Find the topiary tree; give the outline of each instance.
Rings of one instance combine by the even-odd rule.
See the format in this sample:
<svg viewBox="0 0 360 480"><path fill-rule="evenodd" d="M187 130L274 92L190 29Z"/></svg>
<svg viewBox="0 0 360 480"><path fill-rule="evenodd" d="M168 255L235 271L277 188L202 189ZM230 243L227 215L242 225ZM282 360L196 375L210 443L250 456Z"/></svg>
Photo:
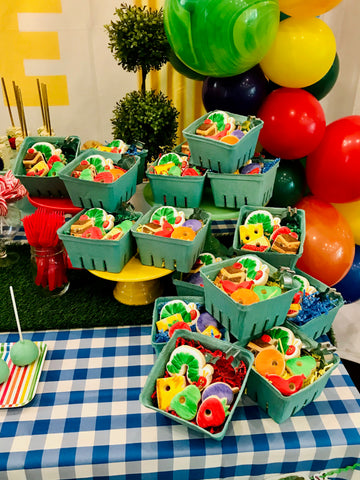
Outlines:
<svg viewBox="0 0 360 480"><path fill-rule="evenodd" d="M161 92L157 93L154 91L146 92L132 91L117 103L113 112L114 116L112 120L114 138L120 138L129 143L133 143L139 139L145 143L150 158L156 158L162 150L170 150L174 145L178 125L177 120L179 113L168 98Z"/></svg>
<svg viewBox="0 0 360 480"><path fill-rule="evenodd" d="M118 19L105 26L109 36L109 41L108 45L114 57L123 68L130 72L138 72L141 68L142 76L142 83L141 90L145 93L145 83L146 77L151 69L159 70L168 60L171 49L165 33L163 21L163 10L152 10L145 7L130 6L126 4L121 4L120 8L115 10Z"/></svg>
<svg viewBox="0 0 360 480"><path fill-rule="evenodd" d="M130 6L126 4L121 4L120 8L116 9L117 20L104 27L110 36L108 45L114 57L124 70L131 72L142 71L141 91L134 91L128 94L116 104L111 121L113 126L113 132L114 138L120 138L129 143L139 140L143 142L148 150L150 159L157 157L163 148L171 149L175 143L178 124L177 119L179 113L173 105L171 100L161 92L146 91L146 77L150 70L159 70L168 60L171 50L165 33L163 21L163 9L153 10L144 7Z"/></svg>

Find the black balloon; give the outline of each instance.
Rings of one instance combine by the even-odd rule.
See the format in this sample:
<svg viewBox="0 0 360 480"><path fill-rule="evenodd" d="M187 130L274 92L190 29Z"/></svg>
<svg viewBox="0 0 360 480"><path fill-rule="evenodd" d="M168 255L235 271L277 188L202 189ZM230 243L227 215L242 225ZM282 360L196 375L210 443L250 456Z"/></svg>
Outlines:
<svg viewBox="0 0 360 480"><path fill-rule="evenodd" d="M235 114L244 115L255 115L266 97L270 93L269 82L258 64L255 67L239 75L228 77L219 78L215 77L208 77L203 81L202 98L205 109L209 112L215 110L224 110Z"/></svg>

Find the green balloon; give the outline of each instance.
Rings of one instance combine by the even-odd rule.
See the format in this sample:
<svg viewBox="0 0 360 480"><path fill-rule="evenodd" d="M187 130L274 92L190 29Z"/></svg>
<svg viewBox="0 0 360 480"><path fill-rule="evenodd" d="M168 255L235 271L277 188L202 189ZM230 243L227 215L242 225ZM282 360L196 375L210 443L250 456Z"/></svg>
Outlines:
<svg viewBox="0 0 360 480"><path fill-rule="evenodd" d="M228 77L240 74L248 70L260 62L271 46L277 33L280 15L278 0L166 0L164 6L164 25L166 34L172 49L178 58L190 69L204 76L221 77Z"/></svg>
<svg viewBox="0 0 360 480"><path fill-rule="evenodd" d="M177 57L173 51L171 51L169 56L169 60L173 68L179 73L185 76L190 79L195 80L201 81L205 80L206 76L200 74L189 68Z"/></svg>
<svg viewBox="0 0 360 480"><path fill-rule="evenodd" d="M317 100L321 100L323 98L331 91L337 80L339 73L340 67L339 58L337 54L336 55L334 61L331 67L325 76L317 82L303 89L307 91L316 97Z"/></svg>
<svg viewBox="0 0 360 480"><path fill-rule="evenodd" d="M290 206L294 207L297 203L304 195L306 191L306 180L305 169L299 160L281 160L277 172L274 184L273 194L268 205L275 207L285 207Z"/></svg>

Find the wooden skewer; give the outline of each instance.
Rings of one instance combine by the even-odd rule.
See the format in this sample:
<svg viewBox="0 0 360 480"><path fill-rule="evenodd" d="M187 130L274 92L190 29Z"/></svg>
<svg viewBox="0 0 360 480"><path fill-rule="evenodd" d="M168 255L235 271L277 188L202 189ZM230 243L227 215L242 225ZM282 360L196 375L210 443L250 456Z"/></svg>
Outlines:
<svg viewBox="0 0 360 480"><path fill-rule="evenodd" d="M12 83L13 85L14 93L17 107L19 120L22 133L23 137L25 136L25 129L24 127L22 114L19 99L18 90L18 86L16 85L14 81Z"/></svg>
<svg viewBox="0 0 360 480"><path fill-rule="evenodd" d="M22 98L22 94L20 89L18 86L18 92L20 107L23 119L24 130L26 138L28 135L28 133L26 121L24 107Z"/></svg>
<svg viewBox="0 0 360 480"><path fill-rule="evenodd" d="M51 136L52 132L51 131L51 126L50 115L48 99L47 88L46 84L42 84L42 94L44 106L44 109L47 123L46 127L50 136Z"/></svg>
<svg viewBox="0 0 360 480"><path fill-rule="evenodd" d="M42 96L41 91L40 83L39 79L36 79L37 83L38 92L39 96L41 111L43 124L46 128L46 124L44 108Z"/></svg>
<svg viewBox="0 0 360 480"><path fill-rule="evenodd" d="M47 87L45 84L45 93L46 105L48 121L49 130L49 134L50 136L52 135L51 124L50 114L49 105L48 96Z"/></svg>
<svg viewBox="0 0 360 480"><path fill-rule="evenodd" d="M10 105L9 100L5 83L4 77L1 77L2 86L4 95L6 102L9 114L12 127L15 127Z"/></svg>

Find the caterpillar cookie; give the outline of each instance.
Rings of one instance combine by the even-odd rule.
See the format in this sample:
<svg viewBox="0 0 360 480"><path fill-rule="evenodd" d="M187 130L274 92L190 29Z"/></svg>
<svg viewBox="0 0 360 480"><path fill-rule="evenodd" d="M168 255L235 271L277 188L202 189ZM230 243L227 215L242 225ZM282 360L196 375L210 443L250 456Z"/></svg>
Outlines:
<svg viewBox="0 0 360 480"><path fill-rule="evenodd" d="M294 333L289 329L285 327L274 327L261 337L263 340L270 343L275 345L278 350L284 355L285 360L292 358L299 357L302 345L301 340L295 337Z"/></svg>
<svg viewBox="0 0 360 480"><path fill-rule="evenodd" d="M206 363L205 357L198 349L186 345L182 345L174 350L171 355L169 361L166 366L168 373L173 376L176 375L185 375L189 383L197 385L201 389L205 388L211 382L214 369L212 365Z"/></svg>

